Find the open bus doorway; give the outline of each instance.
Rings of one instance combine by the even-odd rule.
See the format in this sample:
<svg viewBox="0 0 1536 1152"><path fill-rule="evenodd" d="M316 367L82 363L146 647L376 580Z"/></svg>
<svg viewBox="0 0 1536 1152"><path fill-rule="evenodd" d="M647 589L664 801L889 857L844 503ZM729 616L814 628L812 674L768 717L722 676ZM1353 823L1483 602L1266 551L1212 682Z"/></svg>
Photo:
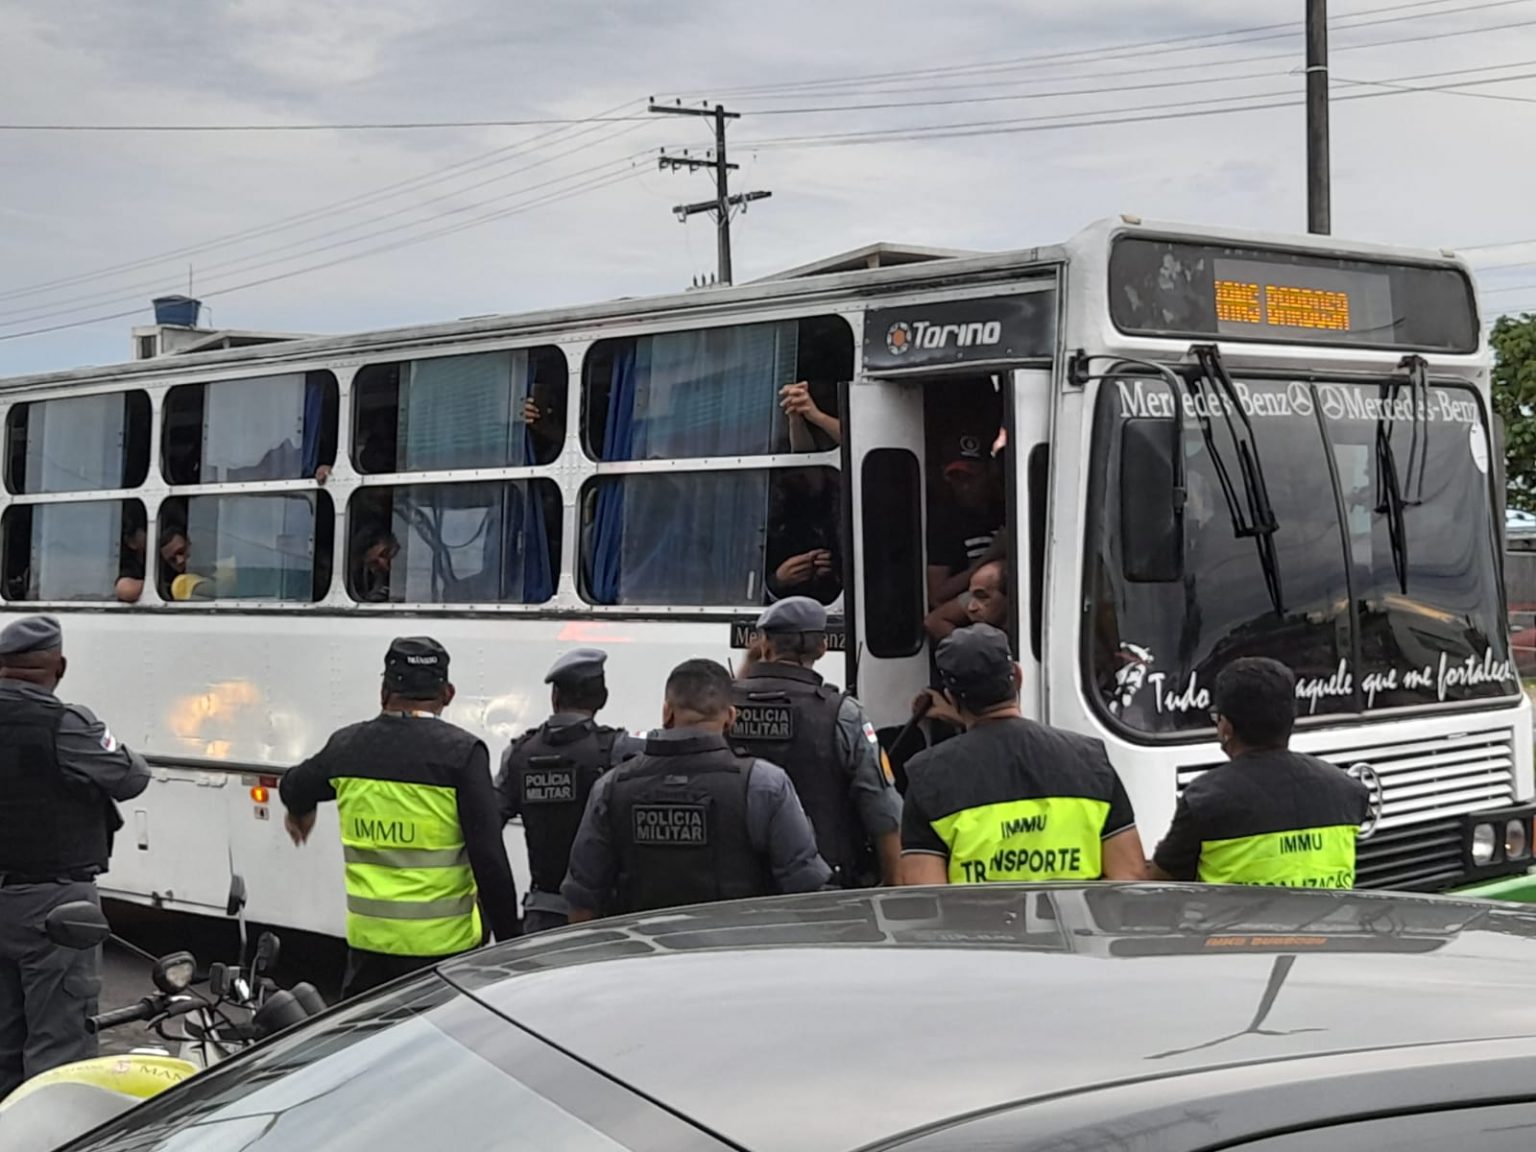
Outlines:
<svg viewBox="0 0 1536 1152"><path fill-rule="evenodd" d="M1005 630L1018 653L1017 583L1013 561L1014 453L1010 445L1009 374L972 372L858 381L849 392L850 427L844 467L855 477L859 570L854 608L859 643L850 656L849 682L875 723L900 788L905 785L904 763L932 742L954 734L954 728L929 721L912 722L914 704L937 680L933 654L938 643L955 629L982 619Z"/></svg>

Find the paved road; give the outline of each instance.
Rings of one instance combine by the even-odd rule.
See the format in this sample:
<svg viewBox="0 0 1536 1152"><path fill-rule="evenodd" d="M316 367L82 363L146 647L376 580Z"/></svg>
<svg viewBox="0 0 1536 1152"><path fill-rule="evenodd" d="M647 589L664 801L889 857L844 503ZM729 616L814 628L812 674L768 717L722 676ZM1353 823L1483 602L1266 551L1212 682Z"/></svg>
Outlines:
<svg viewBox="0 0 1536 1152"><path fill-rule="evenodd" d="M172 914L115 902L107 902L106 911L117 935L155 956L186 949L198 957L200 970L212 962L235 963L239 947L235 921ZM339 941L306 933L282 932L283 948L277 972L278 983L288 986L304 979L313 982L332 1003L338 996L345 955L344 945ZM123 1007L152 992L151 963L112 941L104 949L101 1011ZM110 1030L101 1037L103 1054L121 1053L135 1047L162 1043L143 1026L131 1025ZM247 930L252 948L260 928L252 924Z"/></svg>

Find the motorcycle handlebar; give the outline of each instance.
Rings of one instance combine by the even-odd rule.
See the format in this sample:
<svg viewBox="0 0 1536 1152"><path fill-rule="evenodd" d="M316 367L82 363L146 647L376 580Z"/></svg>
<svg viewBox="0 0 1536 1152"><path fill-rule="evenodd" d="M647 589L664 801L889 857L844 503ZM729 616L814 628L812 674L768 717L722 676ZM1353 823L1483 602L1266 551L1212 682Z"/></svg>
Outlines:
<svg viewBox="0 0 1536 1152"><path fill-rule="evenodd" d="M87 1028L90 1033L94 1034L107 1029L135 1022L148 1020L159 1014L159 1005L154 998L143 998L136 1004L90 1017L87 1022Z"/></svg>
<svg viewBox="0 0 1536 1152"><path fill-rule="evenodd" d="M91 1017L87 1021L87 1031L93 1035L107 1029L131 1023L186 1015L201 1006L201 1001L195 998L180 998L172 1000L164 997L145 997L135 1004Z"/></svg>

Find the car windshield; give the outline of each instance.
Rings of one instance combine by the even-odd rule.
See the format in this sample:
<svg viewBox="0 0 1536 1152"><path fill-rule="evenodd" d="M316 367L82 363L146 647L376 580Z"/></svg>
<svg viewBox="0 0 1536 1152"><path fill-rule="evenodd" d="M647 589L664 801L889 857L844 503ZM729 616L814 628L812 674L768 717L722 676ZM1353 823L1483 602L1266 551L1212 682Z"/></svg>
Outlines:
<svg viewBox="0 0 1536 1152"><path fill-rule="evenodd" d="M669 1117L657 1124L646 1117L647 1105L625 1094L625 1108L615 1109L603 1093L621 1090L605 1083L573 1085L562 1056L438 979L354 1003L140 1106L76 1146L75 1152L416 1152L449 1148L456 1152L608 1152L655 1147L696 1147L689 1130L662 1135ZM583 1120L564 1095L580 1095L603 1119ZM550 1094L547 1081L563 1076L563 1090Z"/></svg>
<svg viewBox="0 0 1536 1152"><path fill-rule="evenodd" d="M1161 421L1172 435L1173 393L1159 378L1117 377L1102 388L1096 414L1092 507L1101 511L1090 529L1085 656L1090 692L1105 712L1140 734L1175 735L1208 728L1215 674L1236 656L1273 656L1297 672L1299 713L1303 719L1498 697L1517 691L1503 621L1489 477L1489 442L1480 401L1473 389L1436 382L1414 397L1402 378L1377 384L1236 381L1233 392L1248 419L1275 525L1272 536L1239 534L1235 525L1250 523L1231 406L1211 392L1181 393L1184 505L1181 560L1169 580L1128 569L1121 496L1146 480L1122 472L1122 443L1132 422ZM1266 574L1264 552L1271 544L1273 559Z"/></svg>

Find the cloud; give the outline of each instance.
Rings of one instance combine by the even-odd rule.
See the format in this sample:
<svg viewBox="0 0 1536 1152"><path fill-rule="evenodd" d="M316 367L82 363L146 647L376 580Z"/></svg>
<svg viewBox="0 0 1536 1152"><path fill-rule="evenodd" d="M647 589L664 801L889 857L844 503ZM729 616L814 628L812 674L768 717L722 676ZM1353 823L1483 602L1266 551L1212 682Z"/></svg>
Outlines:
<svg viewBox="0 0 1536 1152"><path fill-rule="evenodd" d="M1217 46L1178 39L1277 23L1283 15L1264 5L1097 0L1091 5L1009 0L787 0L755 7L715 0L565 0L561 4L473 0L431 7L394 0L117 3L0 0L0 104L14 120L274 122L579 117L652 95L719 96L746 115L729 130L738 187L774 191L736 224L738 278L749 278L875 240L996 249L1062 240L1095 218L1116 213L1290 231L1304 225L1303 119L1300 107L1086 128L823 148L769 146L785 138L1078 113L1115 117L1149 105L1301 91L1299 35L1258 31ZM0 374L120 360L152 294L185 288L189 262L221 325L282 330L343 331L674 290L713 268L713 230L703 217L679 226L670 206L709 195L706 175L656 172L650 149L711 146L705 123L661 116L648 123L413 132L168 135L14 134L0 137L0 334L137 308L138 316L0 344ZM1532 238L1526 203L1536 161L1525 147L1536 107L1429 93L1334 103L1334 231L1363 239L1435 246ZM1367 48L1357 45L1518 21L1519 6L1457 13L1450 6L1375 16L1334 12L1335 75L1350 79L1390 78L1536 58L1536 27ZM782 115L782 108L965 98L1010 96L1010 100ZM1054 53L1059 57L1005 70L914 77L915 71ZM149 257L143 267L16 297L20 289ZM1158 49L1071 60L1058 55L1154 39L1173 41ZM258 235L183 256L156 256L277 222ZM1490 273L1491 286L1536 282L1536 264ZM1132 84L1142 90L1062 96L1052 92ZM309 273L222 295L221 290L305 269ZM1530 82L1477 90L1536 96ZM1501 257L1536 260L1529 247Z"/></svg>

